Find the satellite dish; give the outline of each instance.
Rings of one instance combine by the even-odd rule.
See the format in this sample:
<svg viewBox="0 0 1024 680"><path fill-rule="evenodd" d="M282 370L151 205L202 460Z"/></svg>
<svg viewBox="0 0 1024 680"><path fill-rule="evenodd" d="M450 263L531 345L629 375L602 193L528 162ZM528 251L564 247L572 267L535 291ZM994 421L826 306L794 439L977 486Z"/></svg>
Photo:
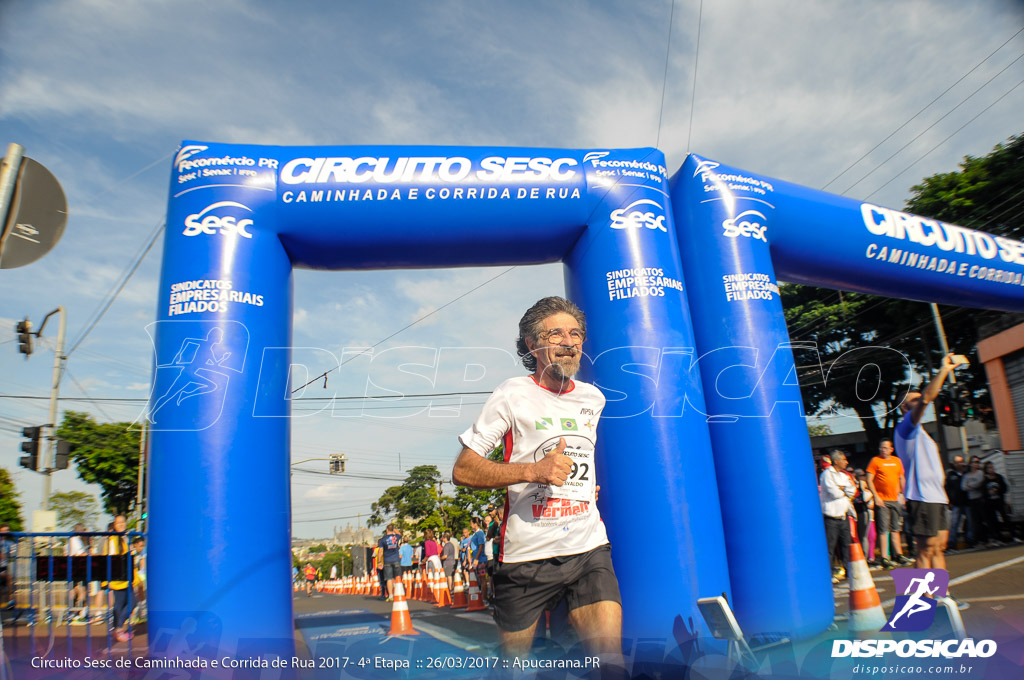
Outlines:
<svg viewBox="0 0 1024 680"><path fill-rule="evenodd" d="M67 222L67 201L60 183L46 167L30 158L22 158L10 206L0 242L0 269L12 269L30 264L41 258L53 248L62 236Z"/></svg>

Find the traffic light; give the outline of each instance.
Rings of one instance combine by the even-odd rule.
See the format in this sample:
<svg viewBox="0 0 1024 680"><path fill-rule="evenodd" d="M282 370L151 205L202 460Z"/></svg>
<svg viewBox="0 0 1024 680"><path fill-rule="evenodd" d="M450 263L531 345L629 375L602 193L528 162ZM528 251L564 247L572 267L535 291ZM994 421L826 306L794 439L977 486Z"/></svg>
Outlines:
<svg viewBox="0 0 1024 680"><path fill-rule="evenodd" d="M950 415L950 425L960 427L964 422L962 403L958 397L955 396L948 400L951 408Z"/></svg>
<svg viewBox="0 0 1024 680"><path fill-rule="evenodd" d="M54 470L63 470L69 468L70 443L64 440L58 440L56 445L55 462Z"/></svg>
<svg viewBox="0 0 1024 680"><path fill-rule="evenodd" d="M345 472L346 457L342 454L331 454L329 461L329 470L330 474L339 474Z"/></svg>
<svg viewBox="0 0 1024 680"><path fill-rule="evenodd" d="M27 455L22 456L19 462L20 466L24 467L31 470L38 470L38 463L39 443L42 428L38 426L23 427L22 434L28 441L22 442L21 447L21 451Z"/></svg>
<svg viewBox="0 0 1024 680"><path fill-rule="evenodd" d="M18 351L27 356L33 353L32 341L31 322L26 318L22 321L17 322L16 329L18 344Z"/></svg>
<svg viewBox="0 0 1024 680"><path fill-rule="evenodd" d="M952 412L953 410L950 397L946 392L940 392L935 401L936 413L940 424L952 426L956 424L952 420Z"/></svg>
<svg viewBox="0 0 1024 680"><path fill-rule="evenodd" d="M965 389L960 392L961 410L963 419L966 420L974 419L976 412L973 396L969 390Z"/></svg>

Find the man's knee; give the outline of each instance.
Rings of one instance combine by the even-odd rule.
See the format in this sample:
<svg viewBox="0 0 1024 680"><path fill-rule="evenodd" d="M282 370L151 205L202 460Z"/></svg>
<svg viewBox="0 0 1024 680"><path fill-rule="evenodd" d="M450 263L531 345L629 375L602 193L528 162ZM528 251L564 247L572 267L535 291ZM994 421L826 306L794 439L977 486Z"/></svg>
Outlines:
<svg viewBox="0 0 1024 680"><path fill-rule="evenodd" d="M504 655L510 657L519 656L523 656L529 653L534 638L537 622L534 622L530 627L520 631L507 631L499 628L500 645Z"/></svg>
<svg viewBox="0 0 1024 680"><path fill-rule="evenodd" d="M569 613L570 621L581 639L609 639L614 645L613 650L617 649L621 636L622 610L621 605L614 601L601 601L573 609Z"/></svg>

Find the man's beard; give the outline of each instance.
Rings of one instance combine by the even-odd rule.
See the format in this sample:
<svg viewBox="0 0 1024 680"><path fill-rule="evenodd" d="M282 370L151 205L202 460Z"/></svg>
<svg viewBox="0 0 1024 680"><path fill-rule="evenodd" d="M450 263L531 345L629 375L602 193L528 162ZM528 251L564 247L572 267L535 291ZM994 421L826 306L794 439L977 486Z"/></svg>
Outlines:
<svg viewBox="0 0 1024 680"><path fill-rule="evenodd" d="M580 354L577 353L571 356L562 356L558 357L547 367L551 372L552 376L560 381L564 382L570 379L579 371L580 363Z"/></svg>

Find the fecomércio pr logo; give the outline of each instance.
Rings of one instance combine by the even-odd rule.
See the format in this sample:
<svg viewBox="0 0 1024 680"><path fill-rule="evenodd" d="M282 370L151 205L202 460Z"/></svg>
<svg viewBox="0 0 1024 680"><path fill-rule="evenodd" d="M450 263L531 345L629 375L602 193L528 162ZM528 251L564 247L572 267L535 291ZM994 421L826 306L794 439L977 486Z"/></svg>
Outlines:
<svg viewBox="0 0 1024 680"><path fill-rule="evenodd" d="M881 630L885 632L901 631L906 632L916 632L926 630L934 622L938 599L946 596L949 582L948 572L942 569L896 569L891 572L896 593L904 593L896 596L891 616Z"/></svg>

